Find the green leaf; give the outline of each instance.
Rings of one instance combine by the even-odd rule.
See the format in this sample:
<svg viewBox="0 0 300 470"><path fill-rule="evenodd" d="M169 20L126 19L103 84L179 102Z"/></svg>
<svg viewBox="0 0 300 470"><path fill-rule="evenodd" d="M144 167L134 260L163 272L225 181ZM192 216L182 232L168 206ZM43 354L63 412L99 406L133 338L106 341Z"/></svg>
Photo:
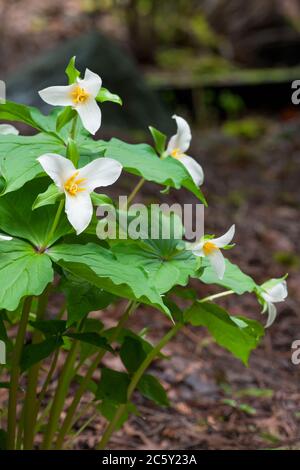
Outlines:
<svg viewBox="0 0 300 470"><path fill-rule="evenodd" d="M92 160L99 157L99 153L105 149L105 156L115 159L121 163L125 171L135 175L141 176L148 181L152 181L159 184L172 187L176 189L183 187L190 191L206 205L206 202L201 190L196 186L186 168L177 160L171 157L160 159L157 155L155 151L151 146L144 144L128 144L117 139L112 139L108 142L95 141L91 139L86 139L82 146L86 153L90 152L88 158Z"/></svg>
<svg viewBox="0 0 300 470"><path fill-rule="evenodd" d="M168 315L169 311L164 304L161 297L151 283L147 275L141 269L131 265L127 262L123 264L116 259L111 252L100 246L92 243L84 245L68 245L64 244L51 247L48 251L49 256L62 267L68 271L93 285L113 294L155 306Z"/></svg>
<svg viewBox="0 0 300 470"><path fill-rule="evenodd" d="M68 106L64 108L58 115L56 123L56 131L58 132L76 116L76 111L70 106Z"/></svg>
<svg viewBox="0 0 300 470"><path fill-rule="evenodd" d="M113 403L119 404L123 404L127 403L127 391L130 381L129 375L123 372L119 372L108 368L103 368L102 370L101 377L96 394L96 398L99 399L108 400Z"/></svg>
<svg viewBox="0 0 300 470"><path fill-rule="evenodd" d="M184 244L181 239L183 230L179 218L173 214L163 214L159 209L156 213L152 210L152 216L148 223L148 228L143 232L140 235L143 240L121 240L113 244L112 249L118 259L124 264L130 262L132 265L141 267L149 276L157 290L162 294L169 291L175 285L180 285L185 286L188 282L190 276L195 275L197 268L197 261L194 255L189 251L183 249ZM151 238L152 233L156 233L157 239ZM176 227L178 230L174 233Z"/></svg>
<svg viewBox="0 0 300 470"><path fill-rule="evenodd" d="M68 157L72 162L76 168L78 167L79 157L80 159L79 151L77 145L77 143L70 137L69 136L67 143L67 155Z"/></svg>
<svg viewBox="0 0 300 470"><path fill-rule="evenodd" d="M6 100L6 102L0 105L0 118L1 120L22 122L42 132L43 127L39 121L45 119L45 117L38 109Z"/></svg>
<svg viewBox="0 0 300 470"><path fill-rule="evenodd" d="M155 376L148 374L144 374L140 380L137 387L141 394L147 398L153 401L157 404L161 406L170 406L170 404L166 393L164 389Z"/></svg>
<svg viewBox="0 0 300 470"><path fill-rule="evenodd" d="M195 326L203 326L207 328L218 344L231 352L236 357L242 361L247 366L250 352L257 347L260 339L264 334L264 329L258 322L242 317L237 317L231 316L222 308L214 304L205 302L197 302L185 312L185 321Z"/></svg>
<svg viewBox="0 0 300 470"><path fill-rule="evenodd" d="M254 280L249 276L243 273L237 265L233 264L228 260L225 260L226 266L225 273L223 279L219 279L215 272L210 265L208 260L204 259L202 266L204 270L199 277L201 281L207 284L215 284L220 285L228 289L232 290L236 293L240 295L246 292L253 292L257 286Z"/></svg>
<svg viewBox="0 0 300 470"><path fill-rule="evenodd" d="M154 141L156 152L157 150L158 155L160 155L161 156L165 150L166 142L166 135L160 132L160 131L153 127L149 126L149 129Z"/></svg>
<svg viewBox="0 0 300 470"><path fill-rule="evenodd" d="M22 298L33 295L34 296L40 295L48 284L53 281L53 271L50 258L45 254L37 253L31 245L21 240L14 239L11 241L4 241L0 243L0 308L11 310L15 310L18 306Z"/></svg>
<svg viewBox="0 0 300 470"><path fill-rule="evenodd" d="M67 333L63 336L66 336L73 339L87 343L97 347L98 348L103 349L112 353L114 353L114 351L112 347L108 343L106 338L102 336L95 332L87 332L85 333Z"/></svg>
<svg viewBox="0 0 300 470"><path fill-rule="evenodd" d="M48 205L54 204L63 197L63 195L56 185L53 182L47 189L47 190L42 193L39 194L35 200L32 206L32 210L34 210L40 207Z"/></svg>
<svg viewBox="0 0 300 470"><path fill-rule="evenodd" d="M93 332L100 333L101 331L101 336L107 339L107 336L103 333L106 333L103 331L104 327L103 323L99 320L94 318L86 318L83 324L82 332L84 333L89 332ZM81 361L85 361L86 359L92 355L97 353L98 351L98 347L90 343L85 342L81 342L80 347L80 357Z"/></svg>
<svg viewBox="0 0 300 470"><path fill-rule="evenodd" d="M49 183L47 178L43 179L39 179L29 182L22 188L18 190L0 197L0 229L8 234L28 240L38 249L42 248L47 240L57 209L57 205L44 206L32 211L32 206L38 195L46 189ZM62 214L58 226L49 243L53 243L64 235L73 232L73 229L67 220L65 214Z"/></svg>
<svg viewBox="0 0 300 470"><path fill-rule="evenodd" d="M5 194L21 188L24 184L33 179L44 174L44 172L37 158L46 153L57 153L65 157L66 149L62 142L56 137L46 134L41 133L34 136L22 136L16 135L1 136L0 141L0 162L1 172L5 180L5 187L2 193Z"/></svg>
<svg viewBox="0 0 300 470"><path fill-rule="evenodd" d="M101 404L97 406L97 408L103 417L104 416L109 422L113 419L118 408L118 404L114 403L109 400L103 400ZM138 415L138 413L137 409L133 403L125 403L127 404L123 406L126 408L124 409L122 415L115 425L115 430L119 430L128 419L129 418L129 414L134 413L132 414Z"/></svg>
<svg viewBox="0 0 300 470"><path fill-rule="evenodd" d="M122 105L122 99L116 94L111 93L109 90L103 87L102 86L96 98L97 101L102 102L108 101L116 103L120 105Z"/></svg>
<svg viewBox="0 0 300 470"><path fill-rule="evenodd" d="M72 84L76 82L77 78L81 77L80 76L80 72L76 69L75 65L76 57L77 56L73 56L70 60L65 70L67 76L69 80L69 84Z"/></svg>
<svg viewBox="0 0 300 470"><path fill-rule="evenodd" d="M92 311L102 310L112 303L116 298L114 295L96 287L75 277L69 278L62 282L61 288L66 295L68 316L67 327L83 319L86 315Z"/></svg>
<svg viewBox="0 0 300 470"><path fill-rule="evenodd" d="M54 319L50 320L45 320L31 321L29 322L30 324L33 328L38 330L43 333L46 337L51 336L60 336L65 332L67 328L66 321L62 320L59 320Z"/></svg>
<svg viewBox="0 0 300 470"><path fill-rule="evenodd" d="M39 343L32 344L26 345L23 349L20 362L21 371L23 372L37 363L51 355L56 349L63 345L63 340L59 337L55 337L57 338L50 337Z"/></svg>
<svg viewBox="0 0 300 470"><path fill-rule="evenodd" d="M124 365L130 374L134 373L139 367L147 356L147 354L144 349L141 341L132 337L128 336L129 337L125 337L120 350L120 357Z"/></svg>
<svg viewBox="0 0 300 470"><path fill-rule="evenodd" d="M111 198L104 194L99 194L95 192L92 192L91 194L91 198L94 206L109 206L113 205L113 202Z"/></svg>

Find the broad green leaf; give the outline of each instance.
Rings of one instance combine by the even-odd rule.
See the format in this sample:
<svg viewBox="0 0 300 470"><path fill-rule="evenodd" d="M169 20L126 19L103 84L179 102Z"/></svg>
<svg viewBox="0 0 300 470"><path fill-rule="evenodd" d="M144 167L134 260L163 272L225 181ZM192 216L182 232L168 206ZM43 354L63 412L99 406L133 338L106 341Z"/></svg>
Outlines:
<svg viewBox="0 0 300 470"><path fill-rule="evenodd" d="M0 119L8 121L15 121L24 123L32 127L41 131L43 130L43 126L39 123L45 116L40 113L38 109L6 100L6 102L0 105Z"/></svg>
<svg viewBox="0 0 300 470"><path fill-rule="evenodd" d="M194 183L190 175L182 164L171 156L160 160L155 151L151 146L144 144L129 144L117 139L112 139L108 142L99 141L95 141L91 139L87 139L81 144L86 153L86 157L90 160L99 157L99 153L105 150L105 156L119 161L122 165L124 170L135 175L141 176L148 181L152 181L165 186L169 186L179 190L182 186L189 190L199 199L204 203L206 203L201 190Z"/></svg>
<svg viewBox="0 0 300 470"><path fill-rule="evenodd" d="M108 343L106 338L102 336L95 332L87 332L83 333L67 333L63 336L66 336L70 338L90 344L97 347L98 348L103 349L112 353L114 353L114 351Z"/></svg>
<svg viewBox="0 0 300 470"><path fill-rule="evenodd" d="M9 135L0 137L0 166L1 172L5 180L5 187L2 192L3 194L14 191L20 188L27 182L35 178L44 174L43 170L40 164L37 160L38 157L46 153L56 153L65 156L66 149L62 142L56 137L41 133L34 136L19 136Z"/></svg>
<svg viewBox="0 0 300 470"><path fill-rule="evenodd" d="M116 103L120 105L122 105L122 99L116 94L111 93L109 90L103 87L102 86L96 98L97 101L102 102L108 101Z"/></svg>
<svg viewBox="0 0 300 470"><path fill-rule="evenodd" d="M203 282L207 284L217 284L231 290L240 295L246 292L253 292L257 286L254 280L249 276L242 272L238 266L234 264L232 264L229 260L225 259L226 266L225 273L223 279L219 279L215 272L210 265L208 260L204 259L201 266L205 270L200 274L199 279Z"/></svg>
<svg viewBox="0 0 300 470"><path fill-rule="evenodd" d="M127 391L130 381L129 375L126 373L117 371L107 368L102 368L101 377L96 394L96 398L99 399L108 400L113 403L119 404L123 404L127 403Z"/></svg>
<svg viewBox="0 0 300 470"><path fill-rule="evenodd" d="M65 70L67 76L69 80L69 84L72 84L76 82L77 78L81 77L80 76L80 72L76 69L75 64L76 60L76 56L73 56L70 60Z"/></svg>
<svg viewBox="0 0 300 470"><path fill-rule="evenodd" d="M38 195L46 189L48 185L48 178L34 180L29 182L22 188L18 190L0 197L0 230L15 236L28 240L38 249L42 247L48 238L57 209L57 205L44 206L32 211L32 206ZM51 240L49 240L49 244L53 243L62 236L73 232L73 229L67 220L65 214L63 213L57 228Z"/></svg>
<svg viewBox="0 0 300 470"><path fill-rule="evenodd" d="M68 316L67 327L83 319L86 315L92 311L101 310L105 308L113 302L116 298L114 295L90 284L82 281L82 279L73 277L69 277L62 282L61 288L66 295L67 301L67 308Z"/></svg>
<svg viewBox="0 0 300 470"><path fill-rule="evenodd" d="M85 333L90 332L96 333L100 333L103 338L107 339L107 335L106 337L104 330L103 332L104 327L103 323L99 320L94 318L85 318L82 328L81 332ZM86 342L81 342L80 347L80 355L81 361L84 361L85 359L98 352L98 347L90 343Z"/></svg>
<svg viewBox="0 0 300 470"><path fill-rule="evenodd" d="M70 106L68 106L64 108L58 115L56 123L56 129L58 132L76 116L76 111Z"/></svg>
<svg viewBox="0 0 300 470"><path fill-rule="evenodd" d="M144 374L140 380L137 387L141 394L147 398L153 401L157 404L161 406L169 406L170 404L166 393L163 387L157 379L157 378L149 374Z"/></svg>
<svg viewBox="0 0 300 470"><path fill-rule="evenodd" d="M160 131L153 127L149 126L149 129L154 141L156 152L157 150L158 155L162 155L165 150L166 142L166 135L160 132Z"/></svg>
<svg viewBox="0 0 300 470"><path fill-rule="evenodd" d="M264 334L264 329L258 322L242 317L237 317L231 316L222 308L215 304L204 302L197 302L185 312L185 321L195 326L203 326L207 328L218 344L230 351L233 355L239 359L247 366L250 352L257 347L260 339Z"/></svg>
<svg viewBox="0 0 300 470"><path fill-rule="evenodd" d="M78 163L80 158L78 147L76 141L69 137L67 141L67 153L66 151L67 156L72 162L76 168L78 167Z"/></svg>
<svg viewBox="0 0 300 470"><path fill-rule="evenodd" d="M37 253L31 245L21 240L14 239L11 241L4 241L0 242L0 308L11 310L15 310L18 306L22 298L33 295L34 296L40 295L48 284L53 281L53 271L49 257L45 254Z"/></svg>
<svg viewBox="0 0 300 470"><path fill-rule="evenodd" d="M50 337L39 343L30 344L24 346L21 357L20 363L21 371L23 372L37 363L51 355L56 349L63 345L63 340L59 337Z"/></svg>
<svg viewBox="0 0 300 470"><path fill-rule="evenodd" d="M92 192L91 194L91 198L94 206L109 206L113 205L113 202L111 198L104 194L99 194L95 192Z"/></svg>
<svg viewBox="0 0 300 470"><path fill-rule="evenodd" d="M142 342L130 336L124 338L120 351L120 357L124 365L130 374L134 373L139 367L147 356L147 354L143 347Z"/></svg>
<svg viewBox="0 0 300 470"><path fill-rule="evenodd" d="M48 205L54 204L63 197L63 195L56 185L53 182L47 189L47 190L37 196L32 206L32 210Z"/></svg>
<svg viewBox="0 0 300 470"><path fill-rule="evenodd" d="M42 332L46 337L51 336L60 336L65 332L67 328L66 321L62 320L50 319L52 320L43 320L31 321L29 322L32 327Z"/></svg>
<svg viewBox="0 0 300 470"><path fill-rule="evenodd" d="M163 303L162 299L156 289L152 285L146 273L141 269L131 265L128 262L122 263L115 258L112 253L99 245L89 243L85 245L70 245L62 244L51 247L48 251L49 256L62 267L68 271L93 285L113 294L152 305L169 315L169 311Z"/></svg>

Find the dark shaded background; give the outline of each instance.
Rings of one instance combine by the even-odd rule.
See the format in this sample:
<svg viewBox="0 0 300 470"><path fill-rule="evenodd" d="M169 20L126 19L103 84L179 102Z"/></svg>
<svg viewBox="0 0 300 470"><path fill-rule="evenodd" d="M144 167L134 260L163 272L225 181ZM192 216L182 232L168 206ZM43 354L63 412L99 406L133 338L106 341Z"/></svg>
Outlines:
<svg viewBox="0 0 300 470"><path fill-rule="evenodd" d="M108 138L113 135L132 141L149 140L146 127L151 124L168 133L176 131L171 116L175 112L189 119L193 128L193 143L190 153L203 165L206 179L203 188L210 205L206 212L206 231L222 235L233 222L237 224L236 247L227 255L259 282L288 273L289 299L279 307L280 314L257 351L253 353L248 370L214 344L205 332L186 328L167 349L171 360L158 363L153 367L169 392L173 407L165 411L137 397L141 415L132 418L112 440L112 448L203 449L299 448L300 393L299 389L300 367L291 364L291 343L300 337L299 305L300 301L299 247L300 121L299 108L291 103L291 81L300 78L300 2L296 0L206 0L202 1L166 0L65 0L1 0L0 5L0 78L6 80L9 99L44 107L37 94L38 90L48 85L64 84L64 68L72 55L76 55L78 64L82 69L87 66L102 76L104 86L121 95L124 101L123 109L111 103L103 104L103 125L97 137ZM156 341L168 326L168 320L146 308L141 310L131 322L137 331L147 325L151 339ZM244 314L264 321L254 298L246 296L241 299L228 298L222 302L233 314ZM100 417L95 417L83 434L71 444L76 448L92 448L104 424ZM159 195L156 186L147 184L138 199L154 203L167 196ZM185 191L173 192L168 197L170 201L197 202ZM136 179L123 177L121 191L130 191ZM113 323L115 313L101 314L107 324ZM202 296L215 290L195 284ZM120 366L113 357L106 362L115 368Z"/></svg>

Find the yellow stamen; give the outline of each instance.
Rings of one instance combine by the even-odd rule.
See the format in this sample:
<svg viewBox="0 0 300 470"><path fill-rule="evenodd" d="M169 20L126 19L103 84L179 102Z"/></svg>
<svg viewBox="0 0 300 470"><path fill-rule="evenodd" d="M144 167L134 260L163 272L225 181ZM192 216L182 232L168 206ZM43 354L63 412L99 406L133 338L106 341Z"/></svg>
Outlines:
<svg viewBox="0 0 300 470"><path fill-rule="evenodd" d="M72 196L77 196L75 195L79 192L82 192L86 190L86 188L80 187L80 184L84 182L86 179L87 178L82 178L76 179L79 173L79 171L77 171L65 182L64 186L65 190Z"/></svg>
<svg viewBox="0 0 300 470"><path fill-rule="evenodd" d="M90 96L88 92L87 92L82 88L78 85L72 90L71 95L72 100L75 105L80 104L82 104L86 102Z"/></svg>
<svg viewBox="0 0 300 470"><path fill-rule="evenodd" d="M180 149L181 148L176 148L171 151L171 156L174 158L178 159L184 155Z"/></svg>
<svg viewBox="0 0 300 470"><path fill-rule="evenodd" d="M210 241L208 241L204 243L203 248L204 255L207 256L211 255L212 253L218 249L219 248L215 245L216 244Z"/></svg>

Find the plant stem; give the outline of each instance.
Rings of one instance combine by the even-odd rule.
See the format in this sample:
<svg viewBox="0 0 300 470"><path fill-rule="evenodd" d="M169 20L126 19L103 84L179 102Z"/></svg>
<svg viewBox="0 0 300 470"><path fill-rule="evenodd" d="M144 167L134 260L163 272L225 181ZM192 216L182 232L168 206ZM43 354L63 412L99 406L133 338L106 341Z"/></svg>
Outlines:
<svg viewBox="0 0 300 470"><path fill-rule="evenodd" d="M10 389L9 393L8 412L7 439L7 448L13 450L15 449L16 426L17 414L17 398L20 373L20 367L19 365L23 347L30 310L32 301L32 297L27 297L24 302L23 307L22 314L16 339L16 341L12 356L11 369Z"/></svg>
<svg viewBox="0 0 300 470"><path fill-rule="evenodd" d="M214 294L210 296L204 298L198 301L201 302L205 302L213 300L217 298L220 298L225 296L234 294L234 291L230 290L228 290L220 293Z"/></svg>
<svg viewBox="0 0 300 470"><path fill-rule="evenodd" d="M173 337L184 325L180 323L176 323L173 327L150 352L134 374L129 385L127 393L127 401L129 402L134 391L145 371L161 350ZM126 404L120 405L114 417L107 427L104 433L100 442L97 447L98 450L104 450L113 433L115 430L116 426L126 410Z"/></svg>
<svg viewBox="0 0 300 470"><path fill-rule="evenodd" d="M24 450L30 450L33 448L34 440L34 431L38 412L37 391L39 372L41 362L35 364L29 369L27 386L24 405ZM49 295L49 286L39 298L36 316L37 320L41 320L44 316L48 301ZM32 343L35 344L42 340L42 334L36 329L33 334Z"/></svg>
<svg viewBox="0 0 300 470"><path fill-rule="evenodd" d="M74 140L75 140L76 134L76 129L77 125L78 115L76 114L73 119L72 124L71 130L70 133L70 137Z"/></svg>
<svg viewBox="0 0 300 470"><path fill-rule="evenodd" d="M58 425L61 412L63 408L65 399L67 394L69 385L72 378L73 373L73 369L76 358L78 342L74 341L71 347L70 351L68 355L59 379L57 388L51 408L50 413L48 425L45 434L42 449L46 450L51 448L53 438L56 431Z"/></svg>
<svg viewBox="0 0 300 470"><path fill-rule="evenodd" d="M47 391L49 385L52 377L55 370L59 354L60 349L57 349L54 354L53 357L50 368L38 398L37 405L38 409L39 409Z"/></svg>
<svg viewBox="0 0 300 470"><path fill-rule="evenodd" d="M46 249L53 236L58 225L60 220L61 214L63 210L65 203L64 199L62 199L59 203L59 204L54 220L45 243L44 244L43 248Z"/></svg>
<svg viewBox="0 0 300 470"><path fill-rule="evenodd" d="M106 350L101 350L97 355L92 363L89 368L85 376L81 382L76 392L72 402L69 408L64 421L60 430L55 447L55 449L59 449L62 447L65 435L68 433L72 425L73 418L77 408L89 382L90 382L95 371L106 353ZM128 303L126 308L119 321L113 334L111 340L112 344L117 338L121 330L131 314L137 309L138 303L132 301Z"/></svg>
<svg viewBox="0 0 300 470"><path fill-rule="evenodd" d="M128 197L127 202L128 205L131 204L131 203L137 194L144 184L146 179L142 178L140 180L132 191Z"/></svg>

